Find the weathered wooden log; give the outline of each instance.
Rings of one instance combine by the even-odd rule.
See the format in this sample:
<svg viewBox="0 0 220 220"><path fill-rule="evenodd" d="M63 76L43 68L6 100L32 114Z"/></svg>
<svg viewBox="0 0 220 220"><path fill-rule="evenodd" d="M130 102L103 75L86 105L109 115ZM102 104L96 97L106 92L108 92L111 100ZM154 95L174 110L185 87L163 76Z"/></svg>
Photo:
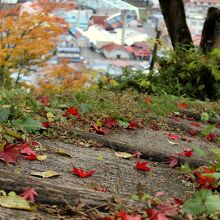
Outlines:
<svg viewBox="0 0 220 220"><path fill-rule="evenodd" d="M31 177L24 175L13 173L10 171L0 169L0 189L8 192L10 191L14 191L19 194L26 188L30 187L35 189L39 196L36 197L36 202L53 205L64 206L68 204L74 206L76 206L79 202L79 201L83 204L88 207L105 207L111 200L111 195L107 193L103 193L85 188L67 184L63 185L51 184L42 179Z"/></svg>
<svg viewBox="0 0 220 220"><path fill-rule="evenodd" d="M138 149L134 146L120 141L114 140L109 137L100 135L98 134L81 131L71 130L73 129L66 128L65 131L67 131L72 134L84 139L91 140L89 139L95 140L99 143L103 144L104 146L117 151L124 151L129 153L133 153ZM165 153L150 149L146 149L145 147L141 146L139 146L138 150L140 150L142 154L142 158L154 161L161 162L167 162L167 161L170 156L170 154ZM191 158L179 156L179 160L181 164L187 163L193 167L198 167L207 164L207 161L199 158Z"/></svg>
<svg viewBox="0 0 220 220"><path fill-rule="evenodd" d="M203 27L202 36L201 40L200 45L202 48L204 53L208 52L213 48L215 47L220 48L220 9L214 7L210 7L208 11L206 19Z"/></svg>
<svg viewBox="0 0 220 220"><path fill-rule="evenodd" d="M161 9L171 40L173 47L176 48L179 44L183 46L186 45L190 46L189 45L193 43L192 40L190 32L186 22L184 7L182 0L159 0L160 5Z"/></svg>

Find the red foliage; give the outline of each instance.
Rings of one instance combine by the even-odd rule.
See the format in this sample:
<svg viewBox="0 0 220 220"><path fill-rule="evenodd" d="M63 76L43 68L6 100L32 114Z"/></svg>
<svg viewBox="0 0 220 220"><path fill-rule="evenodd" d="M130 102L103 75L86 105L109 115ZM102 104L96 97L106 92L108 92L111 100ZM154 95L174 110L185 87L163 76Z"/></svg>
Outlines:
<svg viewBox="0 0 220 220"><path fill-rule="evenodd" d="M118 121L114 119L110 118L104 118L103 120L103 124L104 126L110 128L119 126L118 125Z"/></svg>
<svg viewBox="0 0 220 220"><path fill-rule="evenodd" d="M128 127L127 125L127 129L133 130L134 129L138 128L138 124L135 122L129 122Z"/></svg>
<svg viewBox="0 0 220 220"><path fill-rule="evenodd" d="M49 104L49 100L47 95L44 95L46 96L42 96L40 99L40 101L44 106L48 106Z"/></svg>
<svg viewBox="0 0 220 220"><path fill-rule="evenodd" d="M26 160L36 160L37 159L37 155L36 154L33 154L29 155L22 157Z"/></svg>
<svg viewBox="0 0 220 220"><path fill-rule="evenodd" d="M167 137L171 140L179 140L181 137L182 136L172 133L168 133Z"/></svg>
<svg viewBox="0 0 220 220"><path fill-rule="evenodd" d="M156 131L159 130L160 130L160 126L155 122L153 122L150 126L151 129Z"/></svg>
<svg viewBox="0 0 220 220"><path fill-rule="evenodd" d="M95 170L91 170L86 172L82 169L81 168L79 169L75 167L73 167L72 173L78 175L79 177L84 178L91 176L95 173Z"/></svg>
<svg viewBox="0 0 220 220"><path fill-rule="evenodd" d="M46 122L42 122L42 126L45 128L49 128L50 127L52 123L47 121Z"/></svg>
<svg viewBox="0 0 220 220"><path fill-rule="evenodd" d="M29 156L31 155L35 155L37 154L28 147L24 148L23 147L23 151L22 149L20 153L22 154L25 154Z"/></svg>
<svg viewBox="0 0 220 220"><path fill-rule="evenodd" d="M136 150L138 151L136 151L133 153L133 157L140 158L141 154L142 155L140 151Z"/></svg>
<svg viewBox="0 0 220 220"><path fill-rule="evenodd" d="M35 196L38 196L37 192L32 188L28 188L30 189L26 189L22 194L19 195L22 197L27 200L31 200L29 201L33 202L35 201Z"/></svg>
<svg viewBox="0 0 220 220"><path fill-rule="evenodd" d="M75 118L79 118L79 115L78 108L69 107L66 111L63 112L63 116L65 117L69 117L71 115L77 117Z"/></svg>
<svg viewBox="0 0 220 220"><path fill-rule="evenodd" d="M108 133L110 131L106 128L102 127L101 128L95 125L92 125L92 126L95 130L97 134L104 135Z"/></svg>
<svg viewBox="0 0 220 220"><path fill-rule="evenodd" d="M145 162L137 161L136 165L135 166L136 169L139 170L150 172L151 170L151 168L146 166L148 163L149 162Z"/></svg>
<svg viewBox="0 0 220 220"><path fill-rule="evenodd" d="M197 131L193 129L189 129L188 132L191 136L195 136L197 132L195 132Z"/></svg>
<svg viewBox="0 0 220 220"><path fill-rule="evenodd" d="M177 104L177 107L183 109L188 109L189 108L189 104L188 104L184 102L182 103Z"/></svg>
<svg viewBox="0 0 220 220"><path fill-rule="evenodd" d="M114 219L116 220L120 219L121 220L141 220L141 216L140 215L132 216L128 215L130 214L126 214L128 213L124 211L120 211L116 213Z"/></svg>
<svg viewBox="0 0 220 220"><path fill-rule="evenodd" d="M201 124L198 122L192 122L189 124L195 127L201 127Z"/></svg>
<svg viewBox="0 0 220 220"><path fill-rule="evenodd" d="M214 133L209 133L209 134L206 138L207 141L215 141L217 137L218 136Z"/></svg>
<svg viewBox="0 0 220 220"><path fill-rule="evenodd" d="M15 145L6 144L4 147L3 151L0 151L0 159L2 159L8 166L9 164L10 163L16 163L17 159L17 157L20 153L20 152L19 148Z"/></svg>
<svg viewBox="0 0 220 220"><path fill-rule="evenodd" d="M178 158L174 156L170 156L168 159L167 163L169 164L169 167L173 168L177 166L178 164Z"/></svg>
<svg viewBox="0 0 220 220"><path fill-rule="evenodd" d="M189 148L185 147L183 148L183 152L178 154L181 156L190 157L193 155L193 150Z"/></svg>

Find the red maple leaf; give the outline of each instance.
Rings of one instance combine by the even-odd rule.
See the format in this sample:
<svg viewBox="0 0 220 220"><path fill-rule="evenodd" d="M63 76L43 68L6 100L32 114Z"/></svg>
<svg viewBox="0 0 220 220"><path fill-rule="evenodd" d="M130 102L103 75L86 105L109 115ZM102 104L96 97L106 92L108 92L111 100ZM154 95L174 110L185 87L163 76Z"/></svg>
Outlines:
<svg viewBox="0 0 220 220"><path fill-rule="evenodd" d="M191 136L195 136L197 132L196 131L195 129L189 129L188 132Z"/></svg>
<svg viewBox="0 0 220 220"><path fill-rule="evenodd" d="M48 106L49 104L49 100L47 95L44 95L46 96L42 96L40 99L40 101L44 106Z"/></svg>
<svg viewBox="0 0 220 220"><path fill-rule="evenodd" d="M178 154L181 156L190 157L193 155L193 150L189 148L185 147L183 148L183 152Z"/></svg>
<svg viewBox="0 0 220 220"><path fill-rule="evenodd" d="M214 141L217 137L218 136L214 133L209 133L209 134L206 138L207 141Z"/></svg>
<svg viewBox="0 0 220 220"><path fill-rule="evenodd" d="M82 178L85 178L91 176L95 173L95 170L91 170L86 172L81 168L79 169L75 167L73 167L72 173L77 175Z"/></svg>
<svg viewBox="0 0 220 220"><path fill-rule="evenodd" d="M174 156L170 156L168 159L167 163L169 164L169 167L173 168L177 166L178 164L178 158Z"/></svg>
<svg viewBox="0 0 220 220"><path fill-rule="evenodd" d="M31 200L29 201L33 202L35 201L35 196L38 196L37 192L32 188L28 188L30 189L26 189L22 194L21 192L20 196L27 200Z"/></svg>
<svg viewBox="0 0 220 220"><path fill-rule="evenodd" d="M156 131L159 130L160 130L160 126L155 122L153 122L150 126L151 129Z"/></svg>
<svg viewBox="0 0 220 220"><path fill-rule="evenodd" d="M177 104L177 107L182 109L186 109L189 108L189 104L188 104L184 102L182 103Z"/></svg>
<svg viewBox="0 0 220 220"><path fill-rule="evenodd" d="M37 159L37 155L35 154L30 154L32 155L27 155L23 157L25 160L36 160Z"/></svg>
<svg viewBox="0 0 220 220"><path fill-rule="evenodd" d="M210 167L202 167L204 173L213 173L217 172L216 164L214 164L213 167L209 168Z"/></svg>
<svg viewBox="0 0 220 220"><path fill-rule="evenodd" d="M132 153L133 157L140 158L140 156L143 154L141 152L137 150L137 152L136 150L133 154Z"/></svg>
<svg viewBox="0 0 220 220"><path fill-rule="evenodd" d="M151 168L146 166L148 163L149 162L145 162L137 161L136 165L135 166L136 169L139 170L150 172L151 170Z"/></svg>
<svg viewBox="0 0 220 220"><path fill-rule="evenodd" d="M140 215L132 216L128 215L130 214L126 214L128 213L124 211L120 211L116 213L114 219L115 217L115 220L119 219L122 220L141 220L141 216Z"/></svg>
<svg viewBox="0 0 220 220"><path fill-rule="evenodd" d="M69 107L63 114L64 117L69 117L71 115L76 117L79 118L79 115L78 108Z"/></svg>
<svg viewBox="0 0 220 220"><path fill-rule="evenodd" d="M184 202L180 199L175 197L173 198L176 204L176 205L180 206L184 204Z"/></svg>
<svg viewBox="0 0 220 220"><path fill-rule="evenodd" d="M146 212L149 217L149 220L169 220L163 212L162 214L159 210L155 209L147 209Z"/></svg>
<svg viewBox="0 0 220 220"><path fill-rule="evenodd" d="M0 151L0 158L4 161L5 161L6 164L9 165L9 163L16 163L17 159L17 157L20 153L20 152L19 148L15 145L10 145L6 144L4 147L3 151Z"/></svg>
<svg viewBox="0 0 220 220"><path fill-rule="evenodd" d="M127 129L131 129L132 130L137 128L138 126L139 125L135 122L129 122L128 127L127 125Z"/></svg>
<svg viewBox="0 0 220 220"><path fill-rule="evenodd" d="M44 128L49 128L51 126L52 122L44 121L46 122L43 122L41 123Z"/></svg>
<svg viewBox="0 0 220 220"><path fill-rule="evenodd" d="M195 127L200 127L202 125L198 122L192 122L189 124Z"/></svg>
<svg viewBox="0 0 220 220"><path fill-rule="evenodd" d="M95 125L92 125L92 126L95 130L97 134L104 135L108 133L109 131L109 130L103 127L101 127L101 128Z"/></svg>
<svg viewBox="0 0 220 220"><path fill-rule="evenodd" d="M200 173L201 172L195 171L194 174L197 178L196 177L196 182L199 184L198 189L208 189L212 190L218 188L218 186L216 186L216 183L218 183L218 179L217 181L215 178L208 176L205 175Z"/></svg>
<svg viewBox="0 0 220 220"><path fill-rule="evenodd" d="M24 148L23 151L22 149L20 153L23 154L25 154L29 156L32 155L36 155L36 153L28 147Z"/></svg>
<svg viewBox="0 0 220 220"><path fill-rule="evenodd" d="M177 213L176 208L171 205L172 204L167 203L165 204L161 204L156 207L156 209L147 209L146 211L148 215L150 220L168 220L167 216L168 217L177 215Z"/></svg>
<svg viewBox="0 0 220 220"><path fill-rule="evenodd" d="M179 140L181 137L182 136L172 133L168 133L167 137L171 140Z"/></svg>
<svg viewBox="0 0 220 220"><path fill-rule="evenodd" d="M110 118L104 118L103 121L103 125L109 128L116 127L118 126L118 124L117 120Z"/></svg>

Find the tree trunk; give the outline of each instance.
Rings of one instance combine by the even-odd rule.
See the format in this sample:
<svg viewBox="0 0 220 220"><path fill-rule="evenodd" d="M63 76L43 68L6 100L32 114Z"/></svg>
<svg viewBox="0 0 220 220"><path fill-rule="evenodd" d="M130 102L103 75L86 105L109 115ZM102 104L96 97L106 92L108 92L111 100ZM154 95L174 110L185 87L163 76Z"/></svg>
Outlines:
<svg viewBox="0 0 220 220"><path fill-rule="evenodd" d="M182 0L159 0L160 5L161 9L171 40L174 50L179 44L183 46L189 47L189 45L193 43L192 40L190 32L186 22L184 7Z"/></svg>
<svg viewBox="0 0 220 220"><path fill-rule="evenodd" d="M212 7L210 8L209 8L205 22L203 28L202 34L202 38L200 44L201 48L202 48L204 53L208 52L213 48L215 47L220 48L220 9Z"/></svg>

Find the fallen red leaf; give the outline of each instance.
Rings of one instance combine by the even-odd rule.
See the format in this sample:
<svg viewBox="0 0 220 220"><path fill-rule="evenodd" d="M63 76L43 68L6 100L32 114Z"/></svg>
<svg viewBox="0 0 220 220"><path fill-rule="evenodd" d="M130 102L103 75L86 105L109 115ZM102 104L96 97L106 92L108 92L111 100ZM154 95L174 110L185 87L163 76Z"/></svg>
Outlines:
<svg viewBox="0 0 220 220"><path fill-rule="evenodd" d="M145 101L145 102L147 105L151 105L152 100L151 97L152 96L146 96Z"/></svg>
<svg viewBox="0 0 220 220"><path fill-rule="evenodd" d="M173 156L170 156L168 159L167 163L169 164L169 167L173 168L177 166L178 164L178 158Z"/></svg>
<svg viewBox="0 0 220 220"><path fill-rule="evenodd" d="M218 185L216 185L218 182L219 181L214 178L209 176L206 176L206 175L199 173L201 172L195 171L194 174L197 178L196 177L196 182L199 184L198 189L208 189L212 190L218 188Z"/></svg>
<svg viewBox="0 0 220 220"><path fill-rule="evenodd" d="M214 133L209 133L209 134L206 138L207 141L214 141L217 137L218 136Z"/></svg>
<svg viewBox="0 0 220 220"><path fill-rule="evenodd" d="M148 163L149 162L145 162L137 161L136 165L135 166L136 169L139 170L150 172L151 170L151 168L146 166Z"/></svg>
<svg viewBox="0 0 220 220"><path fill-rule="evenodd" d="M136 150L138 151L136 151L133 153L133 157L140 158L141 154L142 155L140 151Z"/></svg>
<svg viewBox="0 0 220 220"><path fill-rule="evenodd" d="M183 152L178 154L181 156L190 157L193 155L193 150L189 148L185 147L183 148Z"/></svg>
<svg viewBox="0 0 220 220"><path fill-rule="evenodd" d="M132 130L137 128L138 126L139 125L135 122L129 122L128 127L127 125L127 129L131 129Z"/></svg>
<svg viewBox="0 0 220 220"><path fill-rule="evenodd" d="M97 134L104 135L108 133L109 131L109 130L103 127L101 128L95 125L92 125L92 126L95 130Z"/></svg>
<svg viewBox="0 0 220 220"><path fill-rule="evenodd" d="M20 153L22 154L25 154L29 156L31 155L35 155L36 157L36 153L28 147L24 148L23 147L23 151L22 149Z"/></svg>
<svg viewBox="0 0 220 220"><path fill-rule="evenodd" d="M36 160L37 159L37 155L36 154L33 154L29 155L22 157L26 160Z"/></svg>
<svg viewBox="0 0 220 220"><path fill-rule="evenodd" d="M141 220L141 216L140 215L132 216L128 215L130 214L126 214L128 213L124 211L120 211L116 213L114 218L116 219L114 220L119 220L117 219L124 220Z"/></svg>
<svg viewBox="0 0 220 220"><path fill-rule="evenodd" d="M40 101L44 106L48 106L49 104L49 99L47 95L45 95L46 96L42 96L40 99Z"/></svg>
<svg viewBox="0 0 220 220"><path fill-rule="evenodd" d="M116 127L118 126L118 124L117 120L110 118L104 118L103 121L103 125L109 128Z"/></svg>
<svg viewBox="0 0 220 220"><path fill-rule="evenodd" d="M69 107L63 114L64 117L69 117L70 115L74 116L78 118L79 117L79 113L77 108Z"/></svg>
<svg viewBox="0 0 220 220"><path fill-rule="evenodd" d="M177 107L182 109L186 109L189 108L189 104L188 104L184 102L182 103L177 104Z"/></svg>
<svg viewBox="0 0 220 220"><path fill-rule="evenodd" d="M160 126L155 122L153 122L150 126L151 129L156 131L159 130L160 130Z"/></svg>
<svg viewBox="0 0 220 220"><path fill-rule="evenodd" d="M197 132L196 131L195 129L189 129L188 132L191 136L195 136Z"/></svg>
<svg viewBox="0 0 220 220"><path fill-rule="evenodd" d="M195 127L201 127L201 124L198 122L192 122L189 124Z"/></svg>
<svg viewBox="0 0 220 220"><path fill-rule="evenodd" d="M9 163L16 163L17 159L17 157L20 153L20 151L18 147L14 145L10 145L6 144L4 147L3 151L0 151L0 157L1 157L3 161L5 161L6 164L9 165Z"/></svg>
<svg viewBox="0 0 220 220"><path fill-rule="evenodd" d="M91 170L86 172L82 169L81 168L79 169L75 167L73 167L72 173L78 175L79 177L84 178L91 176L95 173L95 170Z"/></svg>
<svg viewBox="0 0 220 220"><path fill-rule="evenodd" d="M172 133L168 133L167 137L171 140L179 140L181 137L182 136Z"/></svg>
<svg viewBox="0 0 220 220"><path fill-rule="evenodd" d="M33 202L35 201L35 196L38 196L37 192L32 188L28 188L30 189L26 189L22 194L19 195L22 197L27 200L31 200L29 201Z"/></svg>
<svg viewBox="0 0 220 220"><path fill-rule="evenodd" d="M162 214L159 210L155 209L147 209L146 212L149 218L149 220L169 220L163 212Z"/></svg>
<svg viewBox="0 0 220 220"><path fill-rule="evenodd" d="M45 122L43 122L41 123L44 128L49 128L50 127L52 123L47 121Z"/></svg>
<svg viewBox="0 0 220 220"><path fill-rule="evenodd" d="M184 204L184 202L180 199L175 197L173 198L176 204L176 205L180 206Z"/></svg>
<svg viewBox="0 0 220 220"><path fill-rule="evenodd" d="M206 167L202 167L204 173L213 173L217 172L216 164L214 164L212 168Z"/></svg>

